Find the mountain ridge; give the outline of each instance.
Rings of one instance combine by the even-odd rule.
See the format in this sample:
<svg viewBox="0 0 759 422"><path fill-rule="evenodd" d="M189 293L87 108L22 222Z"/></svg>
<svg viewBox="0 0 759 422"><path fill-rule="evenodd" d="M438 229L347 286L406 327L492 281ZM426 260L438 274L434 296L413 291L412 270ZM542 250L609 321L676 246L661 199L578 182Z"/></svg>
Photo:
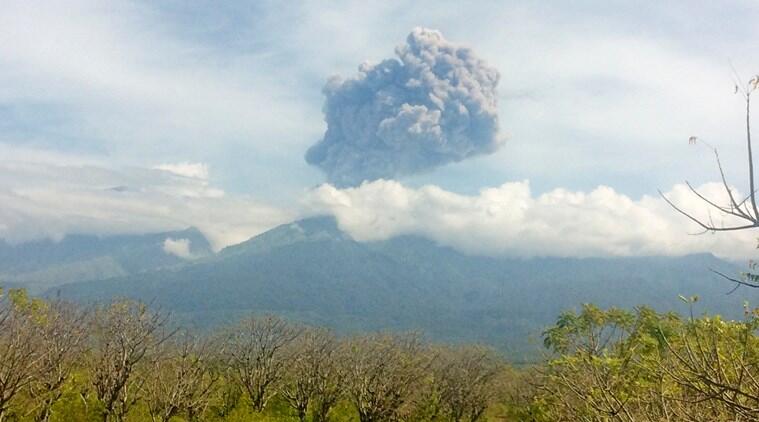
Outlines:
<svg viewBox="0 0 759 422"><path fill-rule="evenodd" d="M630 307L647 304L659 310L688 311L677 295L702 296L696 311L723 313L726 317L741 318L744 299L756 304L759 292L744 288L729 296L723 294L732 287L709 272L711 268L737 274L738 267L708 254L673 257L562 258L505 258L467 255L427 239L415 236L402 236L377 242L357 242L338 229L334 220L318 218L282 225L246 241L194 262L105 280L66 284L47 291L80 301L97 301L128 297L156 303L192 326L207 327L230 322L248 313L273 313L314 324L330 326L342 332L373 330L423 330L434 340L486 342L512 354L534 353L536 346L527 340L538 338L543 328L552 322L561 311L589 302L602 306Z"/></svg>
<svg viewBox="0 0 759 422"><path fill-rule="evenodd" d="M97 280L129 275L158 268L184 264L185 260L164 250L164 242L169 238L177 240L184 239L188 240L189 252L195 257L209 256L212 252L210 244L200 231L192 227L184 230L136 235L99 236L80 234L70 234L57 241L50 239L42 239L24 243L12 244L0 239L0 282L25 287L33 292L39 292L51 287L78 281Z"/></svg>

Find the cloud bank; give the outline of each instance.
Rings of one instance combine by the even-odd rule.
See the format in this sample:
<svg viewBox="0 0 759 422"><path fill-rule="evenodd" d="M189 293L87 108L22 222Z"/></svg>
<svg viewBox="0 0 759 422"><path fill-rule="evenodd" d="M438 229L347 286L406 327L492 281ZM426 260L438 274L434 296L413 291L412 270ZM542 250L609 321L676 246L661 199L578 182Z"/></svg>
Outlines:
<svg viewBox="0 0 759 422"><path fill-rule="evenodd" d="M457 162L472 156L494 152L502 143L498 135L497 96L498 72L476 56L471 50L446 41L439 31L417 28L407 37L406 44L396 48L397 59L387 59L376 65L362 64L356 77L344 80L337 77L331 79L323 89L326 99L323 109L327 126L325 137L307 151L305 161L322 169L330 183L339 187L354 186L365 180L390 178L422 172L450 162Z"/></svg>
<svg viewBox="0 0 759 422"><path fill-rule="evenodd" d="M603 185L586 192L560 188L536 195L527 181L506 183L501 186L483 189L473 195L457 194L433 185L412 188L395 181L379 180L351 188L339 188L326 184L306 192L299 206L283 208L262 203L247 196L227 193L215 187L207 179L178 174L174 171L135 167L110 169L88 158L41 155L38 162L0 162L0 238L16 243L45 237L56 239L72 233L105 235L151 233L196 227L208 238L215 250L244 241L277 225L310 215L334 215L342 229L358 241L376 241L407 234L419 235L467 253L517 257L550 256L580 257L603 256L678 255L707 252L729 259L755 258L757 232L745 231L692 236L699 228L673 210L660 197L646 196L634 199ZM717 215L709 215L703 203L683 185L676 185L666 193L670 199L699 217L721 223ZM189 257L190 245L179 239L168 239L164 245L165 252ZM720 184L707 184L698 188L706 195L719 201L724 191ZM198 163L190 168L202 169L205 165ZM169 168L184 166L170 163Z"/></svg>
<svg viewBox="0 0 759 422"><path fill-rule="evenodd" d="M340 227L358 241L381 240L404 234L417 234L468 253L519 257L548 256L573 257L616 256L681 255L693 253L710 252L725 258L740 259L751 258L755 255L756 232L746 231L695 236L688 234L698 232L697 227L678 214L659 198L647 196L634 200L605 186L600 186L589 192L574 192L563 189L556 189L540 195L532 195L528 181L507 183L495 188L482 189L477 196L467 196L446 191L436 186L426 186L416 189L406 187L395 181L378 180L355 188L339 189L327 184L312 190L304 202L315 214L334 214ZM684 185L675 185L667 196L699 217L709 218L703 202L691 194ZM724 191L718 183L701 186L701 191L713 198L720 198Z"/></svg>
<svg viewBox="0 0 759 422"><path fill-rule="evenodd" d="M104 235L119 234L136 234L174 230L196 227L206 236L215 250L243 241L272 227L292 220L296 215L291 211L264 204L244 195L229 195L200 178L178 175L176 171L135 167L112 169L96 165L55 165L47 163L13 162L0 162L0 238L16 243L41 238L59 239L67 234L75 233ZM168 242L166 250L182 257L182 244ZM194 170L203 169L204 165L197 165Z"/></svg>

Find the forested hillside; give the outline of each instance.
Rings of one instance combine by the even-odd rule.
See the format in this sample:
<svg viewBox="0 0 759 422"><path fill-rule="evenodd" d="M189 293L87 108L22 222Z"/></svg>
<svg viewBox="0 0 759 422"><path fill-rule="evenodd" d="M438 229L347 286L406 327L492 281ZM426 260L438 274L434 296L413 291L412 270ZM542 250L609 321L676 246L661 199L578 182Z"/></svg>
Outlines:
<svg viewBox="0 0 759 422"><path fill-rule="evenodd" d="M177 318L191 326L206 327L232 322L249 313L271 313L348 332L382 329L404 330L419 329L437 341L469 342L474 341L487 343L519 360L531 360L539 349L540 332L564 309L578 309L584 303L630 308L644 303L660 311L687 310L677 296L701 295L699 311L719 313L729 318L742 316L743 301L756 302L759 292L744 287L731 295L724 294L733 287L710 272L710 268L736 274L740 268L707 254L677 257L594 258L590 259L558 258L515 259L469 256L419 237L404 236L381 242L358 243L338 229L333 218L316 218L281 226L211 257L175 268L162 269L109 280L69 284L48 291L49 296L59 295L83 302L109 300L114 297L127 297L150 302L172 311Z"/></svg>

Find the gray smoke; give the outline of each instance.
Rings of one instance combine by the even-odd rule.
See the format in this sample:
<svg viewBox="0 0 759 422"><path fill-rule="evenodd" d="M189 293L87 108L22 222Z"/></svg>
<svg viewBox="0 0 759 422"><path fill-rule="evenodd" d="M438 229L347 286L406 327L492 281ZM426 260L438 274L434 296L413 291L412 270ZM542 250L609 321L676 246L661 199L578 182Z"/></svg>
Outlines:
<svg viewBox="0 0 759 422"><path fill-rule="evenodd" d="M439 31L417 28L407 37L406 44L396 48L397 58L387 59L376 65L362 64L356 77L343 80L337 77L330 79L323 90L326 97L324 109L327 130L323 138L308 150L305 158L308 163L320 167L326 174L329 182L339 187L355 186L366 180L387 179L421 172L475 155L491 153L499 147L496 87L499 79L498 71L476 57L472 50L447 42Z"/></svg>

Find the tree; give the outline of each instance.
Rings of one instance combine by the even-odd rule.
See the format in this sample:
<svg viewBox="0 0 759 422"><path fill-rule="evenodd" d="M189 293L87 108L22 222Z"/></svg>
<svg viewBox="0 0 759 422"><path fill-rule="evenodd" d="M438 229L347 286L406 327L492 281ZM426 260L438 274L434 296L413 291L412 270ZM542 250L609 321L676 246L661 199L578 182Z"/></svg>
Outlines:
<svg viewBox="0 0 759 422"><path fill-rule="evenodd" d="M661 314L647 308L639 308L631 312L585 306L580 314L568 311L544 334L551 339L545 343L555 355L534 379L539 389L533 396L531 406L522 406L522 415L529 414L536 420L565 421L585 420L590 421L751 421L759 419L759 341L756 334L759 327L759 311L746 311L745 321L726 321L717 316L690 317L685 320L674 314ZM686 299L692 304L696 299ZM613 335L599 334L617 332Z"/></svg>
<svg viewBox="0 0 759 422"><path fill-rule="evenodd" d="M475 346L461 346L442 350L435 358L436 364L434 365L435 381L443 409L450 419L456 422L464 420L474 422L480 419L498 391L495 385L496 378L502 369L501 363L489 348Z"/></svg>
<svg viewBox="0 0 759 422"><path fill-rule="evenodd" d="M19 393L31 385L39 374L44 356L43 352L38 346L40 332L32 317L31 307L24 292L19 290L10 290L6 296L0 290L0 422L7 418L10 404Z"/></svg>
<svg viewBox="0 0 759 422"><path fill-rule="evenodd" d="M281 388L282 396L296 412L300 421L305 421L308 408L312 408L313 422L325 422L329 412L339 399L342 391L343 369L341 365L340 344L332 333L328 330L320 328L306 329L293 346L293 353L294 357L287 371Z"/></svg>
<svg viewBox="0 0 759 422"><path fill-rule="evenodd" d="M35 317L39 335L36 345L41 355L39 365L39 374L29 388L29 394L32 402L38 403L33 412L35 421L46 421L50 419L52 406L61 398L63 384L69 380L72 372L80 362L78 362L84 350L87 337L87 312L72 303L56 300L51 302Z"/></svg>
<svg viewBox="0 0 759 422"><path fill-rule="evenodd" d="M741 84L736 76L735 87L735 93L741 95L745 103L745 124L748 171L748 194L742 198L738 197L726 179L724 170L717 149L693 136L688 140L692 144L700 143L712 149L719 170L727 204L720 204L717 200L707 197L696 189L686 180L686 185L694 196L702 201L711 210L715 210L723 217L727 217L732 220L729 224L717 223L710 217L708 220L696 217L693 213L676 204L660 191L660 196L675 210L702 228L705 232L724 232L759 228L759 208L757 204L757 190L755 186L754 167L751 132L751 96L759 87L759 74L745 84ZM721 276L736 283L736 288L742 285L753 287L759 287L759 275L749 272L744 274L742 278L736 278L714 271ZM757 265L751 264L751 270L755 269Z"/></svg>
<svg viewBox="0 0 759 422"><path fill-rule="evenodd" d="M167 422L173 417L183 413L189 421L195 421L208 407L213 390L219 378L218 374L209 364L209 356L207 343L196 338L185 331L176 340L164 343L162 350L146 368L145 381L142 388L144 399L153 422Z"/></svg>
<svg viewBox="0 0 759 422"><path fill-rule="evenodd" d="M423 353L423 347L418 335L413 334L401 335L377 334L355 338L348 344L346 362L346 386L348 395L356 408L361 422L371 422L390 421L396 419L402 407L407 401L411 392L416 388L422 375L429 366L429 361Z"/></svg>
<svg viewBox="0 0 759 422"><path fill-rule="evenodd" d="M232 378L240 385L248 396L252 408L257 412L262 412L271 397L276 393L276 389L284 374L286 367L292 360L288 348L301 332L300 328L284 320L274 316L267 316L262 318L250 317L242 321L226 335L223 353Z"/></svg>
<svg viewBox="0 0 759 422"><path fill-rule="evenodd" d="M708 403L715 420L719 417L731 420L759 420L759 340L756 335L759 324L759 311L750 312L747 309L745 321L724 321L720 316L695 318L691 315L690 319L680 329L677 336L665 338L669 359L661 365L662 371L686 393L690 402ZM700 416L683 408L684 419L689 417L694 419Z"/></svg>
<svg viewBox="0 0 759 422"><path fill-rule="evenodd" d="M138 400L141 388L145 380L140 375L137 366L143 364L157 352L159 346L175 333L165 331L168 317L160 312L151 311L145 304L129 301L120 301L96 310L91 326L93 343L92 350L88 360L92 386L102 409L102 421L122 421L129 410Z"/></svg>
<svg viewBox="0 0 759 422"><path fill-rule="evenodd" d="M634 421L628 390L638 379L636 361L630 358L631 347L625 341L635 330L635 316L627 311L613 308L605 311L591 305L584 305L581 313L565 312L559 317L556 324L544 332L544 346L559 356L550 362L542 387L555 413L554 418L565 420L593 420L588 415L597 415L609 420Z"/></svg>

